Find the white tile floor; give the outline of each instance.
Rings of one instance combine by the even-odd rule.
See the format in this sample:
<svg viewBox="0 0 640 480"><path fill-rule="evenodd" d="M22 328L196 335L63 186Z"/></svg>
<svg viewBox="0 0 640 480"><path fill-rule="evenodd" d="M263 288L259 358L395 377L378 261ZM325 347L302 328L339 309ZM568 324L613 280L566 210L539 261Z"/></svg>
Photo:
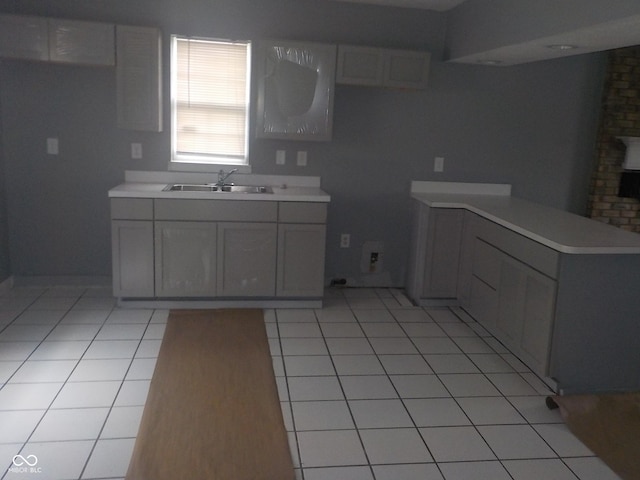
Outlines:
<svg viewBox="0 0 640 480"><path fill-rule="evenodd" d="M615 480L616 476L568 431L557 412L545 409L546 386L487 332L457 310L411 307L401 293L394 290L348 289L328 291L323 310L267 310L265 317L279 391L298 479L311 480L577 480ZM0 295L0 478L49 480L122 479L126 472L168 313L164 310L118 309L108 289L60 287L46 289L21 287Z"/></svg>

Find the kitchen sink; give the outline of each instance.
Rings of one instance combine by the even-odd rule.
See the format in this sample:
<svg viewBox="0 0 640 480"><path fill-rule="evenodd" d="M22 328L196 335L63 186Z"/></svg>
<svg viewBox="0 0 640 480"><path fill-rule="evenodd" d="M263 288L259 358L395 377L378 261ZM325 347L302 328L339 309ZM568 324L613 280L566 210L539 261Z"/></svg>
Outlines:
<svg viewBox="0 0 640 480"><path fill-rule="evenodd" d="M213 184L170 184L162 190L165 191L174 191L197 192L218 192L241 193L273 193L271 187L265 186L233 185L223 185L221 186Z"/></svg>

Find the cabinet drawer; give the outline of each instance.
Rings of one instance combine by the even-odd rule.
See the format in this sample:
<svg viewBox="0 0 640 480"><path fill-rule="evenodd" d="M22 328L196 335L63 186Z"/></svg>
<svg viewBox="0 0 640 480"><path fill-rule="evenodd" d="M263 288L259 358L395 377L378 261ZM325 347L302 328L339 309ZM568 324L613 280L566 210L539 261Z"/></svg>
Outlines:
<svg viewBox="0 0 640 480"><path fill-rule="evenodd" d="M232 221L277 222L277 202L220 200L166 199L155 199L155 220L218 221Z"/></svg>
<svg viewBox="0 0 640 480"><path fill-rule="evenodd" d="M476 238L474 246L472 273L477 277L486 283L494 289L498 288L500 277L500 271L501 259L503 255L500 251L480 239Z"/></svg>
<svg viewBox="0 0 640 480"><path fill-rule="evenodd" d="M112 198L110 202L111 206L111 218L114 219L137 220L153 220L153 199Z"/></svg>
<svg viewBox="0 0 640 480"><path fill-rule="evenodd" d="M327 205L323 203L295 202L279 202L279 222L284 223L317 223L322 224L326 223L327 213Z"/></svg>
<svg viewBox="0 0 640 480"><path fill-rule="evenodd" d="M478 219L476 227L476 236L502 251L552 278L557 278L559 261L559 252L554 250L524 236L486 219Z"/></svg>

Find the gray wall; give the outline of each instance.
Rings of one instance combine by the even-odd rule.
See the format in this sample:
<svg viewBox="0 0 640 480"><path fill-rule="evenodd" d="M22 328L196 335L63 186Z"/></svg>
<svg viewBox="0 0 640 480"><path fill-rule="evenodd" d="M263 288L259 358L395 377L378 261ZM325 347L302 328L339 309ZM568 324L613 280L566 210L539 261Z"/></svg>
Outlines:
<svg viewBox="0 0 640 480"><path fill-rule="evenodd" d="M344 277L370 282L360 271L361 245L368 241L383 241L385 274L376 281L393 286L403 286L410 221L409 181L418 180L512 182L514 195L581 213L586 207L604 60L599 54L506 68L457 65L441 63L446 18L444 14L317 0L244 0L128 1L94 2L23 0L19 2L0 0L0 11L160 26L164 34L165 68L168 64L168 37L171 33L252 39L275 38L424 49L434 52L429 88L422 93L343 86L336 87L333 141L327 143L251 140L251 162L255 173L321 175L323 188L331 194L327 242L327 278ZM0 66L0 93L13 275L110 275L109 220L107 190L122 181L124 169L165 170L169 159L169 124L167 116L164 134L122 131L115 128L115 74L112 69L59 66L37 63L1 61ZM59 137L61 155L52 158L45 153L46 137ZM129 158L130 142L142 142L145 159L136 162ZM308 150L309 165L303 168L292 165L296 150ZM286 149L288 165L275 166L275 150ZM445 156L445 172L433 173L433 157ZM339 249L340 233L352 234L352 248ZM168 108L168 78L165 74L165 104Z"/></svg>
<svg viewBox="0 0 640 480"><path fill-rule="evenodd" d="M9 239L8 230L7 211L5 185L5 180L6 176L4 168L4 158L2 146L2 139L0 136L0 283L6 280L11 275L9 256ZM1 116L0 119L0 131L2 131L1 124Z"/></svg>

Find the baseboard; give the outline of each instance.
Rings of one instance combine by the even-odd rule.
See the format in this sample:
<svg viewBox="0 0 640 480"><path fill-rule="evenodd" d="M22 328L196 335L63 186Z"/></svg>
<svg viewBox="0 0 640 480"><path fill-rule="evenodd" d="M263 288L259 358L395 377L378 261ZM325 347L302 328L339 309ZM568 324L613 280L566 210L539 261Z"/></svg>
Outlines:
<svg viewBox="0 0 640 480"><path fill-rule="evenodd" d="M303 309L314 308L322 308L322 300L285 300L259 299L255 300L247 299L240 299L234 300L230 299L218 300L213 299L209 300L172 300L136 299L130 300L119 298L117 303L119 307L133 308L174 309L210 309L233 308L299 308Z"/></svg>
<svg viewBox="0 0 640 480"><path fill-rule="evenodd" d="M111 286L111 277L107 276L13 276L13 286L40 287L68 286L91 287L106 287Z"/></svg>

